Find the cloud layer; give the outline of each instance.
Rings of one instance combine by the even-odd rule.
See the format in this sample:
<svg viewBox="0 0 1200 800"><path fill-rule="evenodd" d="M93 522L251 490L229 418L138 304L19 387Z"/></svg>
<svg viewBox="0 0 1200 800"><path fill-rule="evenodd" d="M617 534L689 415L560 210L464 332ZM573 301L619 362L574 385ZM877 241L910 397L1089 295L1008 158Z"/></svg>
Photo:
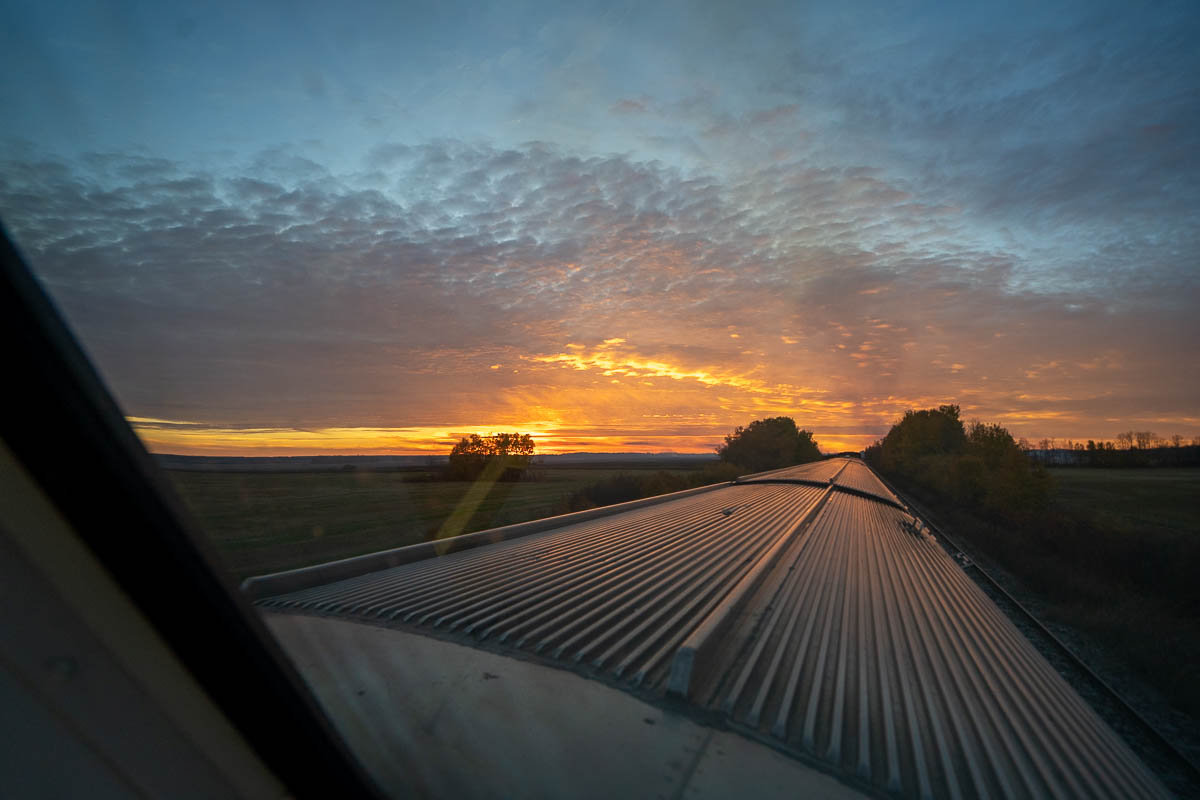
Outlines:
<svg viewBox="0 0 1200 800"><path fill-rule="evenodd" d="M1158 272L1146 287L1130 276L1118 295L1060 276L1055 291L1033 291L1013 278L1026 266L1014 254L969 247L961 213L925 204L920 196L861 167L830 169L793 161L757 170L736 181L618 156L580 157L539 142L510 150L445 142L376 147L356 172L338 175L281 147L223 174L140 156L92 155L75 161L25 156L3 164L0 210L130 414L166 443L198 442L195 424L215 432L258 431L245 442L269 447L268 431L312 431L303 448L346 428L386 432L362 436L361 449L437 447L460 431L505 427L532 428L558 448L704 449L732 426L766 414L789 413L833 445L861 444L907 407L956 399L973 415L1002 419L1019 433L1100 436L1134 423L1183 430L1195 427L1196 377L1180 367L1197 341L1192 274ZM1173 279L1170 299L1154 294Z"/></svg>

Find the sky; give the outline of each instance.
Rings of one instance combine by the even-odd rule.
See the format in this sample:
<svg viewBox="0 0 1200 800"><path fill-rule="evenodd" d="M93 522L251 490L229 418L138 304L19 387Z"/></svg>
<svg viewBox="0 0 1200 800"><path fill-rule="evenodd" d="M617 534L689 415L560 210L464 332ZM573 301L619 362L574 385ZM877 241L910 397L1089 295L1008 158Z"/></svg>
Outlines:
<svg viewBox="0 0 1200 800"><path fill-rule="evenodd" d="M143 441L156 452L236 455L442 453L468 432L529 431L542 451L710 452L735 426L768 416L790 415L828 451L860 448L883 435L905 410L958 402L965 418L1003 423L1018 438L1110 439L1127 429L1200 436L1200 7L1193 3L501 3L0 3L0 218L82 342Z"/></svg>

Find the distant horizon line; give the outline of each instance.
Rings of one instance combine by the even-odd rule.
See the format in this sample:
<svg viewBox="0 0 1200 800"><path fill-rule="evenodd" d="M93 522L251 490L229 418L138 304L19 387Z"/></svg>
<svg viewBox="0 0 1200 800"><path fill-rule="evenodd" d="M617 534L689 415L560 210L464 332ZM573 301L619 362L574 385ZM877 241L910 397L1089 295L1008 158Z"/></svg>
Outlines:
<svg viewBox="0 0 1200 800"><path fill-rule="evenodd" d="M274 459L293 458L319 458L328 459L351 458L437 458L445 459L449 457L446 453L411 452L407 453L352 453L330 454L318 453L302 454L244 455L220 454L201 454L150 452L155 457L188 458L270 458ZM533 458L587 455L608 457L628 455L651 456L692 456L717 458L716 451L597 451L581 450L552 453L534 453ZM824 456L844 451L822 452Z"/></svg>

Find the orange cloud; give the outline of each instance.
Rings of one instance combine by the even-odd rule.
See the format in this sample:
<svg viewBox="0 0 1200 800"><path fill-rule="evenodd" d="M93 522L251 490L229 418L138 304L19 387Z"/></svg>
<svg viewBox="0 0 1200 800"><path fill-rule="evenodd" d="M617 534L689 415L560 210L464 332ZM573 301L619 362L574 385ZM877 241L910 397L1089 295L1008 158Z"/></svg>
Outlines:
<svg viewBox="0 0 1200 800"><path fill-rule="evenodd" d="M764 381L712 367L692 367L669 363L659 359L642 357L633 353L615 351L625 343L625 339L615 338L606 340L589 352L584 349L577 349L572 352L527 357L530 361L548 364L558 364L582 371L594 370L605 376L619 375L634 378L666 378L678 381L694 381L705 386L734 388L742 391L758 393L778 393L781 389L792 394L813 393L811 388L773 385Z"/></svg>

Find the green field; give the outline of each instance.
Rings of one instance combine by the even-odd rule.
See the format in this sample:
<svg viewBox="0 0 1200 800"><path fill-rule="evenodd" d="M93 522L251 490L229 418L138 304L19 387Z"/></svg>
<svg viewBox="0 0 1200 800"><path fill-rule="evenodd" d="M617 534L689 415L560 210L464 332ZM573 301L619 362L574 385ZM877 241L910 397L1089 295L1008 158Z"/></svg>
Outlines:
<svg viewBox="0 0 1200 800"><path fill-rule="evenodd" d="M1177 532L1200 536L1200 469L1113 469L1058 468L1049 470L1055 481L1055 504L1071 513L1092 515L1096 521L1107 526L1134 531L1152 531L1163 534Z"/></svg>
<svg viewBox="0 0 1200 800"><path fill-rule="evenodd" d="M566 512L568 499L578 490L621 472L658 471L659 466L540 469L537 480L474 488L471 483L434 481L431 474L411 471L291 472L202 472L166 471L200 527L215 546L230 573L237 579L425 541L433 538L489 528ZM676 474L691 474L693 470L664 470Z"/></svg>

